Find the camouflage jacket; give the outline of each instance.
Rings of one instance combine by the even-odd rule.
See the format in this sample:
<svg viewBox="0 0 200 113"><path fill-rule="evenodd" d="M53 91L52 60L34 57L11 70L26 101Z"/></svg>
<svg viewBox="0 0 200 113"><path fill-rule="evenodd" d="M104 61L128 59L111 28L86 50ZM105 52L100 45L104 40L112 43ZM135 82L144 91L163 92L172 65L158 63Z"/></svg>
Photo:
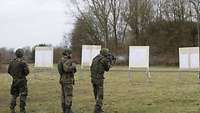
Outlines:
<svg viewBox="0 0 200 113"><path fill-rule="evenodd" d="M109 71L111 65L110 64L109 60L105 57L100 54L98 55L93 59L92 64L90 68L91 73L91 77L94 79L104 79L104 73L105 71Z"/></svg>
<svg viewBox="0 0 200 113"><path fill-rule="evenodd" d="M14 79L26 79L26 77L29 73L29 69L27 63L21 58L16 58L12 60L9 64L8 68L8 72L13 78Z"/></svg>
<svg viewBox="0 0 200 113"><path fill-rule="evenodd" d="M67 57L63 57L58 64L58 71L60 75L60 83L74 84L74 74L75 74L77 70L76 69L75 62L74 64L72 59Z"/></svg>

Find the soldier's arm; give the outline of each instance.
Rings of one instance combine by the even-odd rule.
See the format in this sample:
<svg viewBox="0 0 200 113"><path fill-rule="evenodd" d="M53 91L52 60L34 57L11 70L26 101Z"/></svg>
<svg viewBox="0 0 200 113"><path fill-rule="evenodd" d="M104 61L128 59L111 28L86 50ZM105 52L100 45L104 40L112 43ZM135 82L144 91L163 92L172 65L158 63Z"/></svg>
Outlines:
<svg viewBox="0 0 200 113"><path fill-rule="evenodd" d="M75 63L72 63L73 72L76 73L77 72L76 65Z"/></svg>
<svg viewBox="0 0 200 113"><path fill-rule="evenodd" d="M103 58L101 61L101 63L102 63L105 70L105 71L109 71L111 65L107 58Z"/></svg>
<svg viewBox="0 0 200 113"><path fill-rule="evenodd" d="M11 74L11 61L8 66L8 72L10 76Z"/></svg>
<svg viewBox="0 0 200 113"><path fill-rule="evenodd" d="M76 66L75 61L74 63L71 59L70 63L71 61L70 67L69 65L68 71L72 73L76 73L77 69L76 71Z"/></svg>
<svg viewBox="0 0 200 113"><path fill-rule="evenodd" d="M58 66L57 66L59 74L62 75L63 73L63 66L61 60L58 64Z"/></svg>
<svg viewBox="0 0 200 113"><path fill-rule="evenodd" d="M26 77L30 72L29 68L26 62L23 62L24 75L25 73Z"/></svg>

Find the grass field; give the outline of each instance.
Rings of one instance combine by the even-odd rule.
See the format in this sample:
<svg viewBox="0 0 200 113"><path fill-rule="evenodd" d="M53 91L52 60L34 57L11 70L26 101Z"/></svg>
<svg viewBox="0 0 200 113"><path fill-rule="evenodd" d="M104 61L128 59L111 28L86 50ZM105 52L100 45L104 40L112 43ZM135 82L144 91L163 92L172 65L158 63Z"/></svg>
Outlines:
<svg viewBox="0 0 200 113"><path fill-rule="evenodd" d="M161 72L157 72L151 73L152 77L150 81L147 80L144 73L140 72L133 73L131 82L128 78L128 71L111 71L106 73L105 86L104 107L105 113L200 113L200 85L196 75L198 74L196 73ZM59 78L56 68L49 70L44 70L36 71L32 69L31 73L28 78L29 93L27 105L27 110L31 113L61 113L60 100L60 86L58 82ZM88 71L82 71L81 76L79 71L76 75L76 84L74 87L73 110L77 113L92 113L94 108L94 104L95 104L90 81L90 76ZM0 113L9 113L9 105L10 97L9 92L10 86L12 79L6 74L0 74ZM117 69L121 69L123 67L117 67Z"/></svg>

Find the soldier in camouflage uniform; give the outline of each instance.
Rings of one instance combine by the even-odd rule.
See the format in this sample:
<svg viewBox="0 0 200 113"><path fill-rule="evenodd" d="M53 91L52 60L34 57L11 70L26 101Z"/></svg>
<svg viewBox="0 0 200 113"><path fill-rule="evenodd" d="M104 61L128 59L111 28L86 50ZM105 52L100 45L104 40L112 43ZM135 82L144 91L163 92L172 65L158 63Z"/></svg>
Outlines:
<svg viewBox="0 0 200 113"><path fill-rule="evenodd" d="M61 97L63 113L73 113L71 109L72 103L73 91L74 79L74 75L76 72L76 67L74 62L73 64L72 55L72 51L71 49L67 49L65 50L64 50L63 54L63 58L61 60L58 65L58 69L60 76L60 81L62 93Z"/></svg>
<svg viewBox="0 0 200 113"><path fill-rule="evenodd" d="M93 92L95 97L96 103L94 113L103 113L103 108L102 110L103 102L103 91L104 87L103 89L104 79L104 73L105 71L109 71L111 64L107 58L108 53L109 55L109 50L107 48L103 48L102 50L101 48L100 54L95 57L92 62L92 64L90 68L91 72L91 80L93 87Z"/></svg>
<svg viewBox="0 0 200 113"><path fill-rule="evenodd" d="M8 72L11 76L13 79L11 87L11 91L10 92L12 96L11 102L10 105L11 113L17 113L15 112L16 100L19 95L20 97L20 112L22 113L26 113L25 107L26 105L26 100L28 92L27 85L27 81L26 77L29 73L29 69L27 64L26 63L23 58L24 51L21 49L19 49L15 51L16 58L11 61L8 68Z"/></svg>

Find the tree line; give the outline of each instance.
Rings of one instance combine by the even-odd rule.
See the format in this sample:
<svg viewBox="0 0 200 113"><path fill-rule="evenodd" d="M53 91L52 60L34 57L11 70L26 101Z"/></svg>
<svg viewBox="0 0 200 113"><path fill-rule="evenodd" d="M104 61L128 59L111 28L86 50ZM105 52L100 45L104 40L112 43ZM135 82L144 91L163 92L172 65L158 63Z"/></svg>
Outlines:
<svg viewBox="0 0 200 113"><path fill-rule="evenodd" d="M178 65L178 47L194 46L198 46L199 41L198 38L199 30L198 26L200 18L199 14L200 8L200 0L73 0L73 4L77 11L79 12L76 16L76 20L75 25L70 38L71 46L75 53L75 56L78 56L78 60L80 61L81 55L81 45L86 44L95 44L101 45L110 49L118 56L126 59L125 63L129 62L128 61L128 46L150 46L150 64L159 65Z"/></svg>
<svg viewBox="0 0 200 113"><path fill-rule="evenodd" d="M54 47L54 63L57 63L61 56L63 48L63 46L67 46L69 43L69 37L71 47L73 51L75 59L80 63L81 55L81 46L85 44L90 44L101 45L108 48L119 58L120 63L128 64L128 46L150 46L150 64L155 65L178 65L178 47L195 46L199 45L198 35L200 31L198 25L199 27L200 15L200 1L198 0L73 0L73 7L79 12L76 16L76 20L73 31L72 31L70 37L67 33L63 37L63 45ZM0 48L0 64L5 64L9 62L10 59L14 57L14 49ZM34 48L37 46L45 46L49 44L39 44L32 48L28 47L24 47L25 53L25 58L28 62L33 63L34 61Z"/></svg>

